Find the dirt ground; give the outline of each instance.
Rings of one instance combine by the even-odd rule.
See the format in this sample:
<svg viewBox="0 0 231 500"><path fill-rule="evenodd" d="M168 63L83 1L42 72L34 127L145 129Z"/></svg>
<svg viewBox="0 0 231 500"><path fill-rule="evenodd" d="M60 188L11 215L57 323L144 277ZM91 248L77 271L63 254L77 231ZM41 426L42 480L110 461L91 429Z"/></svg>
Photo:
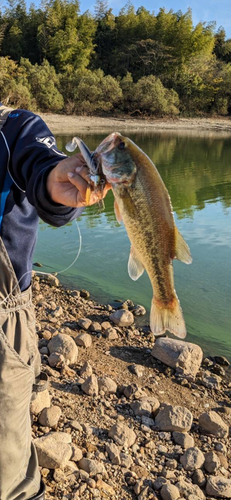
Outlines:
<svg viewBox="0 0 231 500"><path fill-rule="evenodd" d="M177 118L179 117L164 119L140 119L127 117L123 118L107 117L67 115L63 115L46 113L39 113L54 134L88 133L105 132L109 133L115 131L125 132L126 131L139 131L145 133L157 131L188 133L216 133L227 135L231 134L231 118Z"/></svg>
<svg viewBox="0 0 231 500"><path fill-rule="evenodd" d="M211 483L216 480L220 489L215 496L223 496L221 489L228 492L225 498L231 498L231 450L228 429L231 423L231 409L230 405L231 385L224 358L205 359L195 379L179 378L176 371L152 356L154 339L149 327L138 327L136 318L130 327L121 327L114 325L111 317L114 307L97 303L91 299L89 292L65 289L58 284L34 277L33 292L37 319L36 326L44 371L49 375L49 391L51 399L51 407L46 403L42 413L33 416L33 437L41 440L50 439L49 446L39 456L42 476L47 488L47 500L101 500L176 500L180 497L184 500L213 500ZM147 414L146 405L140 414L134 413L132 404L141 401L152 401L161 405L174 405L175 411L190 413L192 420L190 434L179 433L183 439L191 440L187 445L179 446L169 428L164 427L156 428L153 413ZM51 355L51 345L57 335L78 345L78 357L73 363L67 364L67 350L63 348L58 351L55 367ZM211 410L227 429L224 435L216 429L210 434L200 429L200 415ZM54 453L59 454L61 448L71 446L74 454L69 460L54 466ZM60 441L59 451L52 452L54 434ZM129 301L117 305L122 308L135 307ZM199 460L192 467L189 462L191 454ZM174 496L166 496L164 486L173 490ZM131 433L132 443L126 442L124 433ZM111 438L116 426L121 434ZM86 379L83 369L94 374ZM204 381L205 374L209 376L208 383ZM58 418L51 421L58 410Z"/></svg>

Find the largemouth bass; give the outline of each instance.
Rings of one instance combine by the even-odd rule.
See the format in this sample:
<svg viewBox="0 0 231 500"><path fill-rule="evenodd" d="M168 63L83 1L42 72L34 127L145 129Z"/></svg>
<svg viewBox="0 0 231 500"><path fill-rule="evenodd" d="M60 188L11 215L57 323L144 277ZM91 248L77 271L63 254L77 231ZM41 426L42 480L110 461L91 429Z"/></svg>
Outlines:
<svg viewBox="0 0 231 500"><path fill-rule="evenodd" d="M161 335L167 330L181 338L186 337L186 329L179 301L174 288L173 265L173 258L178 259L187 264L192 262L189 247L175 225L172 206L169 194L156 168L148 156L132 141L118 133L112 133L98 146L94 154L95 159L109 183L111 184L115 199L115 212L118 222L123 221L131 244L131 250L128 263L128 273L133 280L137 280L146 269L153 288L153 296L150 315L150 328L155 335Z"/></svg>

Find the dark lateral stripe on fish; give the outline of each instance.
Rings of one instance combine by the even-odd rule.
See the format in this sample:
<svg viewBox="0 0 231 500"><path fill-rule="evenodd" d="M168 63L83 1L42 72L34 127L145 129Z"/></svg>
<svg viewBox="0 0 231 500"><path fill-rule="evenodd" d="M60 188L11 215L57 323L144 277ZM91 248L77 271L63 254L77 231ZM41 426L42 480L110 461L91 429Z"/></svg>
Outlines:
<svg viewBox="0 0 231 500"><path fill-rule="evenodd" d="M154 230L150 231L146 226L143 230L143 239L153 243L149 246L152 250L151 259L155 273L155 279L157 283L159 288L160 300L166 305L169 301L166 284L166 280L161 269L159 259L158 253L158 249L154 243ZM133 222L137 225L144 225L144 221L148 222L150 216L147 205L143 203L142 197L137 196L135 197L133 191L129 189L127 192L127 197L128 195L136 211L136 220ZM138 210L136 204L140 205ZM147 254L149 253L150 249L147 249ZM152 227L150 223L148 227Z"/></svg>
<svg viewBox="0 0 231 500"><path fill-rule="evenodd" d="M158 250L155 244L152 248L151 260L154 268L155 274L155 278L158 284L161 299L164 303L168 302L168 300L166 291L166 281L161 269L158 254ZM153 234L148 229L144 229L144 234L148 241L149 241L153 238Z"/></svg>

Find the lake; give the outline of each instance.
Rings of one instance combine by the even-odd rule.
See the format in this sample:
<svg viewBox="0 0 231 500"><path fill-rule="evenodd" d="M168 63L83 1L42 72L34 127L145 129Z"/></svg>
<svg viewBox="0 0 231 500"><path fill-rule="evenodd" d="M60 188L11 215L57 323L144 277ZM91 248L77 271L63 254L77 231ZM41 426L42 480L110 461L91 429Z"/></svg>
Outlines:
<svg viewBox="0 0 231 500"><path fill-rule="evenodd" d="M163 133L135 133L127 134L155 163L170 194L177 226L189 245L194 262L189 266L174 260L175 286L183 311L188 333L186 340L197 343L210 355L224 355L231 359L231 137L217 133L199 135ZM105 200L105 209L101 212L97 206L87 208L79 220L78 224L82 239L82 248L78 259L69 270L59 275L60 281L66 286L79 289L84 288L89 290L93 298L103 303L111 303L115 300L128 298L139 304L143 304L149 313L152 295L151 286L146 272L136 283L130 279L127 272L127 263L130 249L130 245L124 226L117 223L113 208L113 194L109 192ZM54 229L41 221L39 225L38 239L33 261L42 262L44 271L51 272L61 271L72 263L79 249L79 232L74 222L62 228ZM92 151L107 134L80 135ZM73 136L57 136L58 148L65 151L65 145ZM148 315L142 320L147 323Z"/></svg>

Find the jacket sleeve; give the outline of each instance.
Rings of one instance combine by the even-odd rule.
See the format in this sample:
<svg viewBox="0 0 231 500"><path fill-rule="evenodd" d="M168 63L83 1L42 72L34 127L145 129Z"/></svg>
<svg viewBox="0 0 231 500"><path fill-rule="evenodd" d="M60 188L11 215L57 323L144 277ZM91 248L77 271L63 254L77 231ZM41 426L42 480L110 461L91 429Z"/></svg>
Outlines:
<svg viewBox="0 0 231 500"><path fill-rule="evenodd" d="M63 159L67 157L64 153L60 152L57 148L55 139L44 121L39 116L27 111L17 110L9 116L5 128L5 133L9 138L11 158L9 167L11 175L15 183L21 190L25 192L29 201L35 208L39 216L46 222L56 227L61 226L79 216L82 210L58 204L52 201L46 189L46 182L49 172Z"/></svg>

